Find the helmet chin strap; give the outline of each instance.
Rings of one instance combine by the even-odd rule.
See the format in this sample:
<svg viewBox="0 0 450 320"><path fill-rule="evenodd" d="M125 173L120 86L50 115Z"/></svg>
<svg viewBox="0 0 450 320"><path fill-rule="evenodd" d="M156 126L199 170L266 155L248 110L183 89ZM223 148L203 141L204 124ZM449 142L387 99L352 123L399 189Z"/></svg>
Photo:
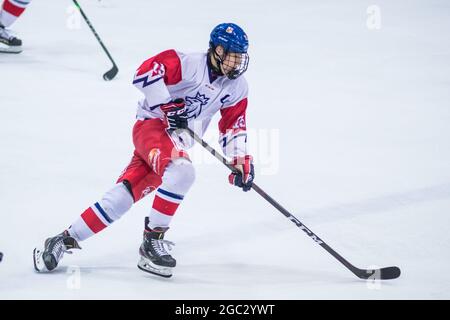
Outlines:
<svg viewBox="0 0 450 320"><path fill-rule="evenodd" d="M217 54L215 51L215 48L211 47L208 56L208 63L214 74L215 74L218 76L224 76L224 74L222 71L221 64L222 66L223 61ZM215 63L212 62L212 60L213 58Z"/></svg>

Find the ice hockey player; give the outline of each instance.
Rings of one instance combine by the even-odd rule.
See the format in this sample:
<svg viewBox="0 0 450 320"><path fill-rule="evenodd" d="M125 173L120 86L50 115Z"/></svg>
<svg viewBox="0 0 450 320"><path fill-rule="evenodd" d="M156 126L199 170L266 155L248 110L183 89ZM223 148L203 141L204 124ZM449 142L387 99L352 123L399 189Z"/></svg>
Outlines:
<svg viewBox="0 0 450 320"><path fill-rule="evenodd" d="M3 4L0 10L0 53L20 53L22 50L22 41L13 35L9 29L8 29L17 19L25 10L31 0L4 0Z"/></svg>
<svg viewBox="0 0 450 320"><path fill-rule="evenodd" d="M172 218L194 181L195 175L194 168L186 151L195 143L184 129L188 127L202 137L215 112L221 111L221 118L219 122L220 142L224 153L240 172L230 173L229 182L246 191L250 190L254 176L254 168L251 157L247 152L246 115L248 87L245 79L242 75L247 69L249 61L247 35L238 25L231 23L224 23L215 27L210 34L209 50L205 53L186 54L173 50L164 51L147 60L137 69L133 83L146 97L138 103L137 120L133 129L133 141L135 150L130 163L122 173L114 186L104 194L102 198L84 211L78 219L65 231L45 241L44 247L33 251L35 269L39 272L53 271L65 253L72 249L80 249L78 243L99 232L120 218L137 202L156 189L151 211L145 219L143 241L139 249L140 259L137 266L142 270L165 277L170 277L177 261L168 253L173 243L164 239Z"/></svg>

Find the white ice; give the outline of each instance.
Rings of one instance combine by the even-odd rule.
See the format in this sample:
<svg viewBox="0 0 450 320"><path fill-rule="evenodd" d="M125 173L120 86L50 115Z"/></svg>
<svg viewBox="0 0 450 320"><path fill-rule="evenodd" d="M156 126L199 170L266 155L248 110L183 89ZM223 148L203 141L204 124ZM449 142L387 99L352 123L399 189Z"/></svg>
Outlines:
<svg viewBox="0 0 450 320"><path fill-rule="evenodd" d="M444 0L424 1L293 1L185 1L109 0L80 2L121 69L116 79L105 83L101 75L112 67L85 23L74 12L71 1L34 1L13 27L25 43L21 55L0 55L0 249L5 255L0 267L0 299L54 298L59 299L381 299L450 299L450 3ZM132 151L131 130L140 93L131 85L132 74L143 60L169 47L187 52L206 51L210 29L223 21L233 21L245 27L250 39L250 66L246 76L250 86L248 125L257 168L257 183L338 252L358 267L398 265L402 270L400 279L378 283L359 280L299 229L254 192L244 193L226 183L227 169L197 146L194 151L198 179L176 216L166 238L177 243L173 254L179 262L170 280L145 274L136 267L144 218L151 206L152 196L144 200L110 228L81 244L84 249L64 258L59 269L51 274L35 274L32 263L32 249L47 237L62 231L109 188L129 161ZM206 139L216 148L216 118Z"/></svg>

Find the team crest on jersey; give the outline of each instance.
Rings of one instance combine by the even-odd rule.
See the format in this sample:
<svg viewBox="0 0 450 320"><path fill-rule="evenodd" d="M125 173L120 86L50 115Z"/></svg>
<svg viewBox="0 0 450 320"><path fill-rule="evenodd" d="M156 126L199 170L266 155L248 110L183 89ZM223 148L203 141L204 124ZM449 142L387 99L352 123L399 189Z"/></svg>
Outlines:
<svg viewBox="0 0 450 320"><path fill-rule="evenodd" d="M206 105L210 98L206 97L204 94L200 94L200 92L197 92L196 96L192 97L186 96L185 101L187 108L188 115L188 119L194 118L194 119L198 117L201 113L204 105L205 106Z"/></svg>

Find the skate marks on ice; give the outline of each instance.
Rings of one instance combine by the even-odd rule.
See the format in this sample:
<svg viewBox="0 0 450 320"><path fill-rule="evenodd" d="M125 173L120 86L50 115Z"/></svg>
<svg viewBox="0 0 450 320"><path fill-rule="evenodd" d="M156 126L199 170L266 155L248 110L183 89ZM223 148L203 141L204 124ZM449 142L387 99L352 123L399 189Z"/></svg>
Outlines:
<svg viewBox="0 0 450 320"><path fill-rule="evenodd" d="M356 216L368 216L390 211L404 207L418 205L424 203L441 200L450 199L450 183L446 183L433 186L415 189L403 192L394 193L359 201L327 206L321 208L292 210L292 213L311 228L315 225L329 224L341 220L350 219ZM205 234L190 236L183 239L183 244L190 245L203 244L205 238L208 238L208 245L216 245L224 242L224 237L227 238L226 242L241 242L245 239L251 239L257 237L264 237L267 232L276 233L280 231L292 229L292 226L288 224L272 224L275 219L283 220L283 217L278 217L279 213L273 208L274 216L270 218L252 222L251 227L254 230L259 230L262 232L246 232L249 228L249 224L243 224L216 231L209 236ZM239 235L239 237L234 237L231 235ZM285 207L290 207L287 203Z"/></svg>
<svg viewBox="0 0 450 320"><path fill-rule="evenodd" d="M446 183L433 186L415 189L403 192L394 193L350 203L344 203L337 205L329 206L321 208L305 210L299 214L310 222L317 224L332 222L343 219L347 219L357 216L370 215L390 211L404 207L418 205L424 203L441 200L450 199L450 183Z"/></svg>
<svg viewBox="0 0 450 320"><path fill-rule="evenodd" d="M25 66L32 67L35 73L38 73L45 78L53 79L55 76L55 72L64 75L68 72L73 75L92 77L92 68L96 66L97 60L84 62L83 64L78 63L80 56L87 56L92 55L92 48L88 45L79 44L76 49L75 58L73 51L68 52L66 48L71 46L71 42L64 42L57 47L51 46L40 46L39 48L27 47L27 50L18 55L12 55L0 54L0 65L5 68L5 72L9 71L13 72Z"/></svg>
<svg viewBox="0 0 450 320"><path fill-rule="evenodd" d="M109 278L113 277L122 278L132 273L136 270L139 271L133 264L121 265L115 265L111 264L105 265L91 265L82 263L70 265L66 264L65 265L63 260L61 265L60 265L54 270L50 272L41 272L39 273L34 270L32 271L39 277L48 277L52 278L59 276L66 276L71 273L75 270L79 271L83 275L94 275L97 277L102 277Z"/></svg>
<svg viewBox="0 0 450 320"><path fill-rule="evenodd" d="M247 287L248 285L255 286L286 285L301 285L327 282L330 283L348 283L348 280L345 281L336 277L334 273L327 272L326 270L313 270L299 266L286 267L277 265L231 262L219 263L179 264L175 270L172 280L178 284L203 284L227 286L231 287L240 286ZM360 285L361 281L354 281Z"/></svg>

